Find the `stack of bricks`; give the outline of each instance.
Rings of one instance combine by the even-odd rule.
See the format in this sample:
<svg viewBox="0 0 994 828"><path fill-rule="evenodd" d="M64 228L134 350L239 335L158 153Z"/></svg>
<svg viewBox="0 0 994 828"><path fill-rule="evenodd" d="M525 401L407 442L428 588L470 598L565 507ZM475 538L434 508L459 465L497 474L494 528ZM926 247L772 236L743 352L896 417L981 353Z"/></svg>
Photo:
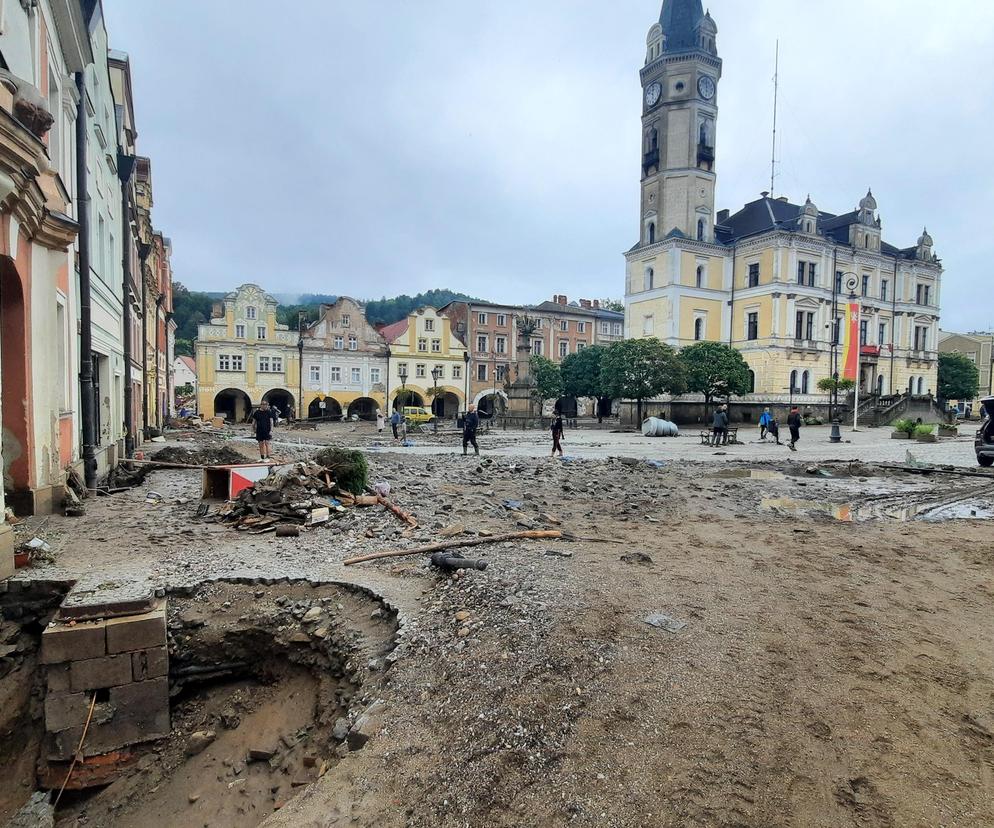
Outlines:
<svg viewBox="0 0 994 828"><path fill-rule="evenodd" d="M48 690L45 702L45 725L48 736L47 757L51 763L71 760L77 750L94 696L96 701L81 753L85 757L101 756L132 745L166 736L170 730L168 674L168 654L166 644L166 607L164 600L154 605L150 611L128 616L70 622L55 618L42 635L41 661L46 665Z"/></svg>

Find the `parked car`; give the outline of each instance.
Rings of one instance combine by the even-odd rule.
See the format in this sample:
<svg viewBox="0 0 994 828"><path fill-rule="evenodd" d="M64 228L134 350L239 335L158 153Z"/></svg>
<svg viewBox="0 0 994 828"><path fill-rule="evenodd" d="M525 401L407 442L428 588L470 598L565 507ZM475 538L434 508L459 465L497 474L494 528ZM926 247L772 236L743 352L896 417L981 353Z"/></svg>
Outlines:
<svg viewBox="0 0 994 828"><path fill-rule="evenodd" d="M975 448L978 462L981 466L990 467L994 464L994 395L980 399L980 405L985 418L982 422L975 439Z"/></svg>
<svg viewBox="0 0 994 828"><path fill-rule="evenodd" d="M434 419L434 415L425 407L419 406L405 406L402 410L402 415L405 421L409 424L417 425L430 422Z"/></svg>

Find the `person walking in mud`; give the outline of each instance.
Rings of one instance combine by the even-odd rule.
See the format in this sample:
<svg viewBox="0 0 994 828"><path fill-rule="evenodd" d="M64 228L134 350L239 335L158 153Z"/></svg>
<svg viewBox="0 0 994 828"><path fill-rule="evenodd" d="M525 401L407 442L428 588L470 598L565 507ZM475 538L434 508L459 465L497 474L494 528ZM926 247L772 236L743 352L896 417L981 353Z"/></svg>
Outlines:
<svg viewBox="0 0 994 828"><path fill-rule="evenodd" d="M768 434L774 437L776 445L783 445L779 439L779 424L776 418L771 413L767 429Z"/></svg>
<svg viewBox="0 0 994 828"><path fill-rule="evenodd" d="M787 446L793 451L796 451L796 444L800 438L800 430L802 423L802 419L797 406L793 406L788 417L787 422L790 433L790 441Z"/></svg>
<svg viewBox="0 0 994 828"><path fill-rule="evenodd" d="M557 413L553 420L551 429L552 437L552 457L558 450L559 455L563 457L563 450L561 444L564 429L561 415Z"/></svg>
<svg viewBox="0 0 994 828"><path fill-rule="evenodd" d="M470 405L464 419L463 434L463 451L464 457L468 452L468 446L472 443L476 455L480 454L479 448L477 443L476 434L480 421L475 405Z"/></svg>
<svg viewBox="0 0 994 828"><path fill-rule="evenodd" d="M395 409L390 419L394 441L395 440L399 439L399 435L398 428L401 423L402 419L399 411Z"/></svg>
<svg viewBox="0 0 994 828"><path fill-rule="evenodd" d="M714 412L712 426L712 446L727 443L728 417L726 410L726 406L722 405Z"/></svg>
<svg viewBox="0 0 994 828"><path fill-rule="evenodd" d="M260 406L251 416L255 426L255 437L259 444L260 458L264 460L270 459L272 433L273 425L277 417L276 412L272 409L267 401L263 400Z"/></svg>
<svg viewBox="0 0 994 828"><path fill-rule="evenodd" d="M767 406L761 416L759 422L761 432L760 437L761 441L765 441L767 435L770 431L769 426L774 420L769 408Z"/></svg>

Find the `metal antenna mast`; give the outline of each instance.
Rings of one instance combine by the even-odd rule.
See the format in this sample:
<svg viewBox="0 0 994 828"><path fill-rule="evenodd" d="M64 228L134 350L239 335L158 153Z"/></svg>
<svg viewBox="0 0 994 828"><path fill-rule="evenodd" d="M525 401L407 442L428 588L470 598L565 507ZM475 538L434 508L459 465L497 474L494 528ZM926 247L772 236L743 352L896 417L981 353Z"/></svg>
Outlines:
<svg viewBox="0 0 994 828"><path fill-rule="evenodd" d="M771 198L774 194L775 166L776 144L777 118L778 94L778 77L779 55L779 42L778 38L776 42L775 63L774 86L773 132L772 141L771 168L771 179L770 192Z"/></svg>

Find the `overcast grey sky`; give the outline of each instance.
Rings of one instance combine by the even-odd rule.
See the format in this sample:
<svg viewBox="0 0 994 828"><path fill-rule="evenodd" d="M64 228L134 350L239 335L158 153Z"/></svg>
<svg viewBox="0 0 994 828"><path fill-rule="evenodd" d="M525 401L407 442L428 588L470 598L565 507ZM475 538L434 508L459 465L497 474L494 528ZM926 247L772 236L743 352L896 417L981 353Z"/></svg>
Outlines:
<svg viewBox="0 0 994 828"><path fill-rule="evenodd" d="M421 2L209 0L104 0L111 45L132 55L140 152L152 157L156 225L173 240L175 278L193 289L224 290L252 280L272 291L342 293L368 299L445 286L502 302L536 302L562 292L574 298L623 295L625 250L637 239L640 91L638 79L648 27L659 17L660 0L425 0ZM779 36L781 56L780 156L776 192L832 212L851 211L870 185L878 201L886 241L911 247L926 223L946 268L942 292L943 328L994 328L991 294L994 235L987 212L994 201L992 146L994 3L945 0L836 0L810 3L711 1L723 67L717 140L718 208L736 209L769 187L774 42Z"/></svg>

